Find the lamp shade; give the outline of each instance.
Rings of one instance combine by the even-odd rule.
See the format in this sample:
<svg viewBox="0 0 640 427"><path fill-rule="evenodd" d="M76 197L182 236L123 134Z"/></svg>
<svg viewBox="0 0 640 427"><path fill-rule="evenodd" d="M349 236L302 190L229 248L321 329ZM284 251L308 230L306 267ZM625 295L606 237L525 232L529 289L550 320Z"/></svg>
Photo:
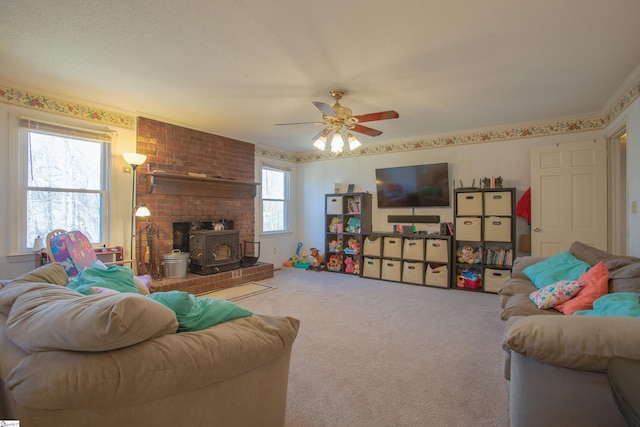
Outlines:
<svg viewBox="0 0 640 427"><path fill-rule="evenodd" d="M135 153L123 153L123 156L125 161L132 166L138 166L142 164L146 161L147 157L146 155Z"/></svg>
<svg viewBox="0 0 640 427"><path fill-rule="evenodd" d="M149 210L145 205L144 203L141 203L139 207L137 209L135 213L135 216L138 217L148 217L151 215Z"/></svg>

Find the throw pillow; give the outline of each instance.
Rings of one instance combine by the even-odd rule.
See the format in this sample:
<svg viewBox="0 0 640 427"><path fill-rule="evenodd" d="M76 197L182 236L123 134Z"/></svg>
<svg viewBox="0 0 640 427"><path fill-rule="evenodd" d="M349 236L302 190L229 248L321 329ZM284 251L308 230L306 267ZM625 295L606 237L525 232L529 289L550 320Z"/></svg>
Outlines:
<svg viewBox="0 0 640 427"><path fill-rule="evenodd" d="M5 298L13 300L6 324L6 335L17 345L27 352L55 350L88 351L92 352L107 351L130 346L149 339L176 332L178 326L175 315L172 311L142 295L127 293L106 296L100 295L84 296L69 288L56 285L40 283L10 285L0 290L0 306Z"/></svg>
<svg viewBox="0 0 640 427"><path fill-rule="evenodd" d="M574 316L582 315L589 316L623 316L640 317L640 294L633 292L621 292L617 293L613 293L602 296L593 302L593 310L581 310L574 313Z"/></svg>
<svg viewBox="0 0 640 427"><path fill-rule="evenodd" d="M548 285L553 284L561 280L575 280L590 268L589 264L580 260L567 251L550 257L540 262L525 268L523 272L534 284L539 289Z"/></svg>
<svg viewBox="0 0 640 427"><path fill-rule="evenodd" d="M609 273L604 262L601 261L577 279L578 282L583 285L583 289L573 298L565 302L558 304L553 308L567 315L571 315L578 310L585 310L592 309L595 300L608 293L608 287Z"/></svg>
<svg viewBox="0 0 640 427"><path fill-rule="evenodd" d="M238 318L250 316L252 312L232 302L220 299L200 298L182 291L170 291L166 292L156 292L146 296L160 303L173 310L177 318L179 326L177 332L186 332L202 330L219 323Z"/></svg>
<svg viewBox="0 0 640 427"><path fill-rule="evenodd" d="M530 298L536 305L540 309L546 309L551 308L558 304L570 299L582 289L583 285L576 281L568 280L562 280L553 284L546 286L531 293Z"/></svg>

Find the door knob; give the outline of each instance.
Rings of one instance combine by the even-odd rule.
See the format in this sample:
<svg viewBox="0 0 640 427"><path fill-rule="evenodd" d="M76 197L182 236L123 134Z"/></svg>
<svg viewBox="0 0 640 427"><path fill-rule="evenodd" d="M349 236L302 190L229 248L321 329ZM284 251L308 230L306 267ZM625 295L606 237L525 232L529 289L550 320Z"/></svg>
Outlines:
<svg viewBox="0 0 640 427"><path fill-rule="evenodd" d="M541 230L541 229L536 227L536 228L533 229L534 232L540 232Z"/></svg>

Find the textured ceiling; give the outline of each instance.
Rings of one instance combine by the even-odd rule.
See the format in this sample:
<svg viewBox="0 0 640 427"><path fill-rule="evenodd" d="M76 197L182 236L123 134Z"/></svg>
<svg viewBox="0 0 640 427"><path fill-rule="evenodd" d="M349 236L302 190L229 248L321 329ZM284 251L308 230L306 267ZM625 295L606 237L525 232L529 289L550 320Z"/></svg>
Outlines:
<svg viewBox="0 0 640 427"><path fill-rule="evenodd" d="M234 0L104 0L2 0L0 4L0 80L18 85L24 85L249 142L296 152L312 151L311 138L321 129L314 125L273 126L277 123L315 121L322 116L310 101L333 102L327 91L342 87L348 92L340 102L358 114L395 109L401 118L366 124L385 133L377 137L359 138L367 145L523 122L599 113L640 63L640 1L525 0L402 0L395 2L372 0L282 0L260 1Z"/></svg>

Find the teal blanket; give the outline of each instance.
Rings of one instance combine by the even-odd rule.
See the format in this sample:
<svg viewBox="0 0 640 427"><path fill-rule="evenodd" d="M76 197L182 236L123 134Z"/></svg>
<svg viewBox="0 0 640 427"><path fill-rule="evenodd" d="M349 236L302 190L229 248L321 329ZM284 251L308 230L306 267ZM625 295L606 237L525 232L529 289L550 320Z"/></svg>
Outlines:
<svg viewBox="0 0 640 427"><path fill-rule="evenodd" d="M138 293L138 289L133 280L133 272L130 268L116 265L112 265L105 269L94 267L87 268L83 270L75 277L71 278L67 287L76 291L84 295L91 295L90 287L101 287L111 289L124 293Z"/></svg>

